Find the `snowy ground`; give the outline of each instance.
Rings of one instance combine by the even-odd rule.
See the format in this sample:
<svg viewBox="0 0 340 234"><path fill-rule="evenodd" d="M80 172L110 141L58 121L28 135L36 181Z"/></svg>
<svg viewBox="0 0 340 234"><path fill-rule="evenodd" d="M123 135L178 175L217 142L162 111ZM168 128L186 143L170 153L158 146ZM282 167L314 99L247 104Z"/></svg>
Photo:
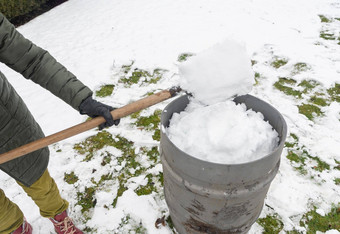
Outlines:
<svg viewBox="0 0 340 234"><path fill-rule="evenodd" d="M280 169L269 190L261 217L264 224L255 223L249 233L263 233L267 217L274 217L277 222L276 232L304 233L308 230L313 233L302 221L306 213L314 210L321 216L327 217L333 206L339 208L340 196L340 108L339 86L334 86L340 82L340 0L302 0L298 1L248 0L231 1L221 0L138 0L70 0L17 29L38 45L46 49L88 86L97 92L105 84L115 84L113 95L95 98L117 108L142 97L147 93L171 87L178 82L178 56L184 53L197 53L227 38L243 41L252 60L257 82L251 93L276 107L285 117L288 127L288 143L283 151ZM62 194L70 203L70 212L78 226L90 233L173 233L168 222L156 229L155 220L169 215L162 191L161 178L162 167L153 148L160 143L154 135L155 128L137 126L138 117L152 115L156 109L162 110L169 100L141 112L139 116L123 118L119 126L108 129L100 136L95 129L51 146L50 172L57 182ZM79 123L87 119L46 91L2 65L1 69L22 97L47 135ZM54 232L48 220L40 217L38 208L8 176L1 173L1 187L10 198L19 205L32 225L36 234ZM152 78L142 72L146 81L131 85L122 82L122 78L131 76L135 68L155 74L160 67L161 79L156 82L150 82ZM96 150L82 141L94 135L105 137L107 145ZM117 145L127 140L131 143L122 150ZM339 225L336 231L330 227L322 232L339 233ZM77 176L73 185L65 174Z"/></svg>

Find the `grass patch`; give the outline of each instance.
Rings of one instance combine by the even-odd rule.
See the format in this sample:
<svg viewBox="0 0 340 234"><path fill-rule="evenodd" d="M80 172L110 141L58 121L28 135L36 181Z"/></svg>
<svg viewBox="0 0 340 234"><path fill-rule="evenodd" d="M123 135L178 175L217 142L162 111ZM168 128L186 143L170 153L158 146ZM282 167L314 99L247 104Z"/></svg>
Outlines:
<svg viewBox="0 0 340 234"><path fill-rule="evenodd" d="M141 86L145 84L155 84L161 79L163 75L168 70L158 68L154 69L152 73L148 71L141 69L137 68L133 68L133 61L132 64L122 66L122 72L123 76L119 79L118 83L123 83L126 87L130 87L131 85L138 84Z"/></svg>
<svg viewBox="0 0 340 234"><path fill-rule="evenodd" d="M296 97L297 98L301 98L302 96L302 92L294 89L291 86L296 84L297 82L293 79L284 77L280 77L278 81L274 83L274 87L287 95Z"/></svg>
<svg viewBox="0 0 340 234"><path fill-rule="evenodd" d="M138 128L141 130L152 131L154 131L152 138L157 141L160 141L160 131L159 127L160 121L161 120L160 117L162 112L160 109L156 109L152 115L148 116L142 116L141 117L140 112L136 113L133 115L131 115L131 118L136 119L136 120L133 124Z"/></svg>
<svg viewBox="0 0 340 234"><path fill-rule="evenodd" d="M264 218L259 218L257 221L258 224L264 228L264 232L262 233L273 234L277 234L282 230L284 226L282 221L279 218L277 214L273 214L275 215L268 215Z"/></svg>
<svg viewBox="0 0 340 234"><path fill-rule="evenodd" d="M316 96L312 96L309 100L309 102L311 102L313 104L320 106L327 106L328 104L326 99Z"/></svg>
<svg viewBox="0 0 340 234"><path fill-rule="evenodd" d="M330 19L323 15L319 15L319 17L322 23L329 23L332 21Z"/></svg>
<svg viewBox="0 0 340 234"><path fill-rule="evenodd" d="M298 155L300 154L295 153L292 151L288 151L288 153L286 157L292 162L299 163L303 165L305 165L305 163L306 157L302 154Z"/></svg>
<svg viewBox="0 0 340 234"><path fill-rule="evenodd" d="M148 130L148 131L155 130L159 128L160 118L160 116L162 111L160 109L156 109L153 114L149 116L136 116L136 120L134 124L138 127L138 128Z"/></svg>
<svg viewBox="0 0 340 234"><path fill-rule="evenodd" d="M322 38L326 40L336 40L336 36L334 34L327 31L321 31L320 34L320 38Z"/></svg>
<svg viewBox="0 0 340 234"><path fill-rule="evenodd" d="M259 85L260 82L259 81L261 77L260 73L256 72L255 73L255 85Z"/></svg>
<svg viewBox="0 0 340 234"><path fill-rule="evenodd" d="M147 180L147 184L143 186L140 186L136 189L135 190L136 194L139 196L151 194L153 192L157 192L157 189L155 187L155 183L153 181L153 175L151 174L147 174L149 175L146 175Z"/></svg>
<svg viewBox="0 0 340 234"><path fill-rule="evenodd" d="M118 198L122 196L123 194L128 188L124 185L126 181L122 181L124 180L120 181L118 190L117 191L116 197L114 199L112 204L113 208L115 208L117 204L118 200Z"/></svg>
<svg viewBox="0 0 340 234"><path fill-rule="evenodd" d="M297 85L304 88L303 93L306 93L310 91L319 85L320 85L317 81L311 80L304 80L302 81Z"/></svg>
<svg viewBox="0 0 340 234"><path fill-rule="evenodd" d="M143 226L142 222L141 222L134 220L129 214L127 215L121 219L121 221L119 224L117 232L114 233L116 233L139 234L143 234L147 233L147 229Z"/></svg>
<svg viewBox="0 0 340 234"><path fill-rule="evenodd" d="M105 85L101 87L100 90L96 91L96 96L101 97L103 97L110 96L113 92L115 86L113 85Z"/></svg>
<svg viewBox="0 0 340 234"><path fill-rule="evenodd" d="M85 155L85 157L84 161L88 161L92 159L94 155L95 152L101 149L106 146L115 146L116 141L113 139L111 134L104 130L93 136L89 137L82 142L75 144L73 148L80 154Z"/></svg>
<svg viewBox="0 0 340 234"><path fill-rule="evenodd" d="M273 58L275 59L271 62L271 66L277 69L287 64L288 63L288 59L279 57L277 57L277 56Z"/></svg>
<svg viewBox="0 0 340 234"><path fill-rule="evenodd" d="M288 151L286 158L292 163L292 165L300 174L305 175L307 174L307 170L306 167L310 164L306 161L308 160L313 160L317 165L312 167L312 169L316 171L321 172L325 170L330 170L330 165L320 159L319 157L310 155L305 147L306 146L299 146L298 139L298 137L294 134L290 134L290 137L294 139L293 140L292 142L287 141L286 143L286 147L289 148Z"/></svg>
<svg viewBox="0 0 340 234"><path fill-rule="evenodd" d="M81 209L82 213L83 213L90 210L91 208L95 207L95 206L97 202L95 198L94 200L94 196L96 189L93 187L85 187L85 188L84 192L77 192L77 198L78 200L77 205L79 205L83 208Z"/></svg>
<svg viewBox="0 0 340 234"><path fill-rule="evenodd" d="M106 152L101 154L102 159L103 157L101 164L101 166L104 166L108 164L112 161L112 157L113 157L115 156L110 153L106 151Z"/></svg>
<svg viewBox="0 0 340 234"><path fill-rule="evenodd" d="M303 62L294 64L294 67L292 73L294 74L298 74L302 72L304 72L310 70L310 67L305 63L301 63Z"/></svg>
<svg viewBox="0 0 340 234"><path fill-rule="evenodd" d="M79 179L74 173L73 170L71 173L64 173L64 181L68 183L68 184L72 184L76 183Z"/></svg>
<svg viewBox="0 0 340 234"><path fill-rule="evenodd" d="M336 178L335 177L334 182L336 185L340 185L340 178Z"/></svg>
<svg viewBox="0 0 340 234"><path fill-rule="evenodd" d="M331 101L333 101L340 102L340 84L336 83L335 83L334 87L327 89L327 93L330 95Z"/></svg>
<svg viewBox="0 0 340 234"><path fill-rule="evenodd" d="M303 215L303 216L299 224L307 229L307 234L316 233L317 231L324 232L333 229L340 231L340 202L338 205L333 207L329 213L324 216L322 216L316 212L317 208L315 206L313 210L312 210Z"/></svg>
<svg viewBox="0 0 340 234"><path fill-rule="evenodd" d="M178 62L184 62L185 61L190 57L194 56L196 54L190 53L183 53L179 55L177 59Z"/></svg>
<svg viewBox="0 0 340 234"><path fill-rule="evenodd" d="M311 104L303 104L298 106L299 112L301 114L305 115L309 120L313 120L315 116L321 116L323 114L318 106Z"/></svg>

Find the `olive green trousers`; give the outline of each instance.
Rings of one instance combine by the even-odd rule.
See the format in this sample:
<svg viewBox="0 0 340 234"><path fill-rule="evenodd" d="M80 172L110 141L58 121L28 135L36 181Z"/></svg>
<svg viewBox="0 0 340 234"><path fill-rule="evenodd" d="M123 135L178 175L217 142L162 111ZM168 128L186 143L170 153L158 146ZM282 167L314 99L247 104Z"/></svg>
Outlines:
<svg viewBox="0 0 340 234"><path fill-rule="evenodd" d="M36 204L39 207L41 216L48 218L51 218L60 213L61 213L68 208L68 202L61 198L59 191L55 182L49 174L47 169L40 178L28 188L19 182L17 182L23 189L32 199ZM3 191L0 188L0 234L6 234L10 233L20 227L23 222L23 213L17 205L9 200L5 195Z"/></svg>

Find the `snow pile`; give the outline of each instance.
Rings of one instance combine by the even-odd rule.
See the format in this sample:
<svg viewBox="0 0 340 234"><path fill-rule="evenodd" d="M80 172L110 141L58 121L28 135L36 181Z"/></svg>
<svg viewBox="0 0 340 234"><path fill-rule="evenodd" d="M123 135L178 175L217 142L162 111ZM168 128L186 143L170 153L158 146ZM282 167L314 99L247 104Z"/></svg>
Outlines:
<svg viewBox="0 0 340 234"><path fill-rule="evenodd" d="M181 87L193 94L194 100L189 104L184 112L174 114L171 120L167 133L171 141L183 151L193 156L203 160L217 163L230 164L242 163L255 160L264 156L271 152L277 145L279 140L277 132L272 129L271 125L263 120L263 115L247 109L244 104L238 105L229 99L235 96L250 93L254 80L254 73L251 67L251 63L248 57L244 46L232 40L227 40L222 43L216 45L200 53L183 64L179 68L181 78L180 83Z"/></svg>
<svg viewBox="0 0 340 234"><path fill-rule="evenodd" d="M228 39L222 43L216 44L212 47L198 54L179 66L179 72L181 77L180 86L194 95L195 99L208 105L229 99L234 96L246 94L250 92L254 83L254 73L251 66L251 62L247 54L244 46L233 40Z"/></svg>
<svg viewBox="0 0 340 234"><path fill-rule="evenodd" d="M202 160L216 163L231 164L243 163L261 158L271 152L278 144L279 139L276 131L272 129L271 125L263 120L263 115L250 109L246 110L245 104L237 104L232 101L227 101L214 104L209 106L205 106L197 102L190 102L184 112L174 114L170 122L170 126L166 130L170 140L183 151Z"/></svg>

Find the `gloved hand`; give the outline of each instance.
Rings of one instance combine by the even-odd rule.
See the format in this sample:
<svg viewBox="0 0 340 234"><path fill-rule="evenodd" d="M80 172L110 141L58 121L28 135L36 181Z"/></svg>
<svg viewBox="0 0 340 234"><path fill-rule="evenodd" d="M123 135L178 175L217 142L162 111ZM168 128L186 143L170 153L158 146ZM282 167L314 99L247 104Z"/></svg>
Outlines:
<svg viewBox="0 0 340 234"><path fill-rule="evenodd" d="M120 121L120 119L118 119L114 120L110 112L111 111L115 109L117 109L107 105L106 105L93 99L91 95L89 97L82 101L82 102L79 106L80 114L85 114L93 118L100 116L104 117L106 121L106 122L100 125L99 128L101 130L106 127L109 127L113 125L118 125Z"/></svg>

